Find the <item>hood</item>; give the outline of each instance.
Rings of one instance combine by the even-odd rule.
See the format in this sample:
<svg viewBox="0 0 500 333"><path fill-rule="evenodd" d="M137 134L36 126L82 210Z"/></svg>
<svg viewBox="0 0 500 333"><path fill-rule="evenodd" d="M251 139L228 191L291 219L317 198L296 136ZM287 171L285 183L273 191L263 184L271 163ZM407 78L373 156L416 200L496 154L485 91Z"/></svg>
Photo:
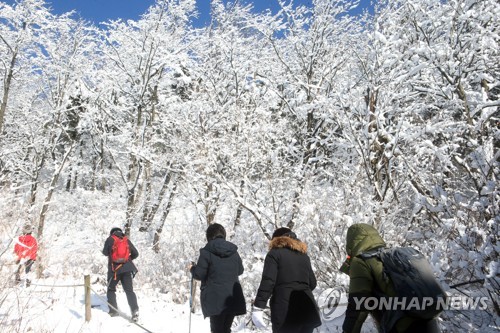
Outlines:
<svg viewBox="0 0 500 333"><path fill-rule="evenodd" d="M212 240L211 240L206 244L205 249L211 253L218 256L222 258L229 257L236 253L238 248L236 245L223 239L224 238L217 238Z"/></svg>
<svg viewBox="0 0 500 333"><path fill-rule="evenodd" d="M350 226L347 232L346 241L346 250L347 254L351 257L355 257L369 250L384 246L386 245L382 238L376 229L370 225L361 223Z"/></svg>
<svg viewBox="0 0 500 333"><path fill-rule="evenodd" d="M386 245L382 238L376 229L370 225L361 223L350 226L347 232L346 241L346 245L347 259L339 270L348 274L349 269L350 259L359 255L367 251L381 247L385 247Z"/></svg>
<svg viewBox="0 0 500 333"><path fill-rule="evenodd" d="M279 236L281 237L276 237L272 239L269 245L269 249L282 248L286 248L306 254L307 250L307 244L297 239L286 236Z"/></svg>

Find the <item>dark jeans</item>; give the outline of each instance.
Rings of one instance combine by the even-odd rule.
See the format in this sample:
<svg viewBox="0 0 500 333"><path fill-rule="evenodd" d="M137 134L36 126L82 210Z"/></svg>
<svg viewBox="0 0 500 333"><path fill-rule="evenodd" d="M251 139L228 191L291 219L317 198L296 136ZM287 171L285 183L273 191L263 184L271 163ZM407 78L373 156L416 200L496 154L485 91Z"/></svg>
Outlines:
<svg viewBox="0 0 500 333"><path fill-rule="evenodd" d="M230 314L223 314L219 315L213 316L210 317L210 321L211 333L230 333L231 331L231 327L235 316Z"/></svg>
<svg viewBox="0 0 500 333"><path fill-rule="evenodd" d="M139 309L135 292L133 290L133 277L132 272L125 272L116 275L116 279L114 278L114 274L108 274L108 284L107 295L108 303L112 306L117 309L116 293L116 289L118 282L121 282L123 288L126 294L127 300L131 310L132 315ZM116 310L110 307L109 313L116 313Z"/></svg>

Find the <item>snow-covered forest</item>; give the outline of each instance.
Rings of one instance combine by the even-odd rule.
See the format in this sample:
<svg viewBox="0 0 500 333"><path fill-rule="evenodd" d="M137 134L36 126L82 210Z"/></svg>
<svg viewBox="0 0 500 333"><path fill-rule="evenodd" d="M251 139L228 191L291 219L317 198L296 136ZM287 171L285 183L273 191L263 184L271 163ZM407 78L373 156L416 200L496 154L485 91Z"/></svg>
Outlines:
<svg viewBox="0 0 500 333"><path fill-rule="evenodd" d="M438 278L449 292L489 297L487 311L444 311L439 322L445 332L481 332L498 329L500 324L499 285L500 159L500 6L497 0L379 0L374 5L374 14L349 15L356 1L313 0L310 8L281 1L281 11L257 13L242 1L212 0L210 26L194 29L189 21L196 15L195 0L158 0L138 21L110 21L101 28L68 14L54 15L45 0L20 0L13 6L0 2L0 266L1 332L23 332L26 319L4 321L8 315L13 241L27 220L34 224L40 248L35 270L38 279L81 279L88 273L104 291L107 259L100 252L112 226L123 227L140 252L135 286L145 288L151 297L167 295L173 304L185 304L189 296L187 266L205 243L205 228L212 222L222 223L239 249L246 270L241 279L248 305L256 293L270 235L277 226L289 226L307 244L319 284L317 292L337 286L348 287L348 278L337 271L345 257L344 243L347 226L361 222L375 225L389 245L412 245L428 256ZM321 332L341 330L324 324Z"/></svg>

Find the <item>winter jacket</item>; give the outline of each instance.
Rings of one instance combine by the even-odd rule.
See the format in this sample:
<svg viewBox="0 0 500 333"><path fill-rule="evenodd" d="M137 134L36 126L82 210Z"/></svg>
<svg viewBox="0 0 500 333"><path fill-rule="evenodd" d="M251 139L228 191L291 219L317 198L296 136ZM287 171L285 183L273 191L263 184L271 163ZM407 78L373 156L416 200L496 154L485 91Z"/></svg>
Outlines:
<svg viewBox="0 0 500 333"><path fill-rule="evenodd" d="M18 239L14 247L14 251L18 258L18 260L27 259L36 260L37 254L37 248L38 248L36 239L30 234L26 234L18 237Z"/></svg>
<svg viewBox="0 0 500 333"><path fill-rule="evenodd" d="M383 266L381 260L377 257L373 257L366 259L361 258L360 255L385 246L387 246L376 229L369 225L360 223L352 226L348 229L346 240L346 251L350 259L341 267L341 271L348 274L350 279L348 305L343 326L344 333L357 333L361 331L361 328L369 312L356 309L354 297L374 297L387 296L392 297L396 296L392 283L383 272ZM420 324L418 319L408 317L404 317L396 323L395 328L390 332L408 332L411 327L415 327ZM383 312L376 310L370 312L372 316L379 325L382 321Z"/></svg>
<svg viewBox="0 0 500 333"><path fill-rule="evenodd" d="M273 332L285 331L284 327L305 326L312 328L320 326L321 322L316 302L312 293L317 283L307 252L307 245L299 240L288 236L281 236L272 239L269 246L270 249L265 259L261 282L253 306L264 309L270 298L271 319Z"/></svg>
<svg viewBox="0 0 500 333"><path fill-rule="evenodd" d="M139 255L138 251L128 238L128 243L130 251L130 260L122 264L112 263L111 256L114 243L114 240L112 236L110 236L106 239L102 253L106 256L108 256L108 281L116 272L116 275L129 272L136 274L138 270L132 260L136 259ZM122 239L125 235L120 231L114 233L115 237L116 236Z"/></svg>
<svg viewBox="0 0 500 333"><path fill-rule="evenodd" d="M191 268L192 277L201 281L201 293L200 297L202 310L204 317L209 317L224 314L241 315L246 313L246 305L241 285L238 277L242 274L244 270L241 259L237 251L238 247L234 244L221 238L216 238L209 241L204 248L200 249L200 255L197 264Z"/></svg>

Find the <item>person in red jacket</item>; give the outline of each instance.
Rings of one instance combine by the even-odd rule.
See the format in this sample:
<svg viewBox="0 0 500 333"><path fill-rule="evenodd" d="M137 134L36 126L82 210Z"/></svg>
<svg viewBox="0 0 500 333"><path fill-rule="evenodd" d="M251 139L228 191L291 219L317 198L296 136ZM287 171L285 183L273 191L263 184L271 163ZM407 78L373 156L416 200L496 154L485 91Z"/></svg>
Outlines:
<svg viewBox="0 0 500 333"><path fill-rule="evenodd" d="M30 271L34 262L36 261L38 245L36 239L32 235L32 229L33 229L31 225L25 225L22 230L22 234L17 239L14 248L14 252L17 257L16 262L19 266L16 273L15 278L17 284L21 281L20 277L22 269L24 265L25 274L28 274ZM30 286L30 280L26 278L26 286Z"/></svg>
<svg viewBox="0 0 500 333"><path fill-rule="evenodd" d="M120 315L117 304L116 293L116 287L120 281L125 293L131 312L133 322L138 322L139 308L136 295L133 289L133 279L138 270L133 261L139 256L138 250L123 232L121 228L115 227L111 229L108 239L106 239L102 253L108 257L108 272L107 279L108 283L107 290L107 297L109 308L109 315L113 317ZM125 251L125 258L118 256L118 252Z"/></svg>

